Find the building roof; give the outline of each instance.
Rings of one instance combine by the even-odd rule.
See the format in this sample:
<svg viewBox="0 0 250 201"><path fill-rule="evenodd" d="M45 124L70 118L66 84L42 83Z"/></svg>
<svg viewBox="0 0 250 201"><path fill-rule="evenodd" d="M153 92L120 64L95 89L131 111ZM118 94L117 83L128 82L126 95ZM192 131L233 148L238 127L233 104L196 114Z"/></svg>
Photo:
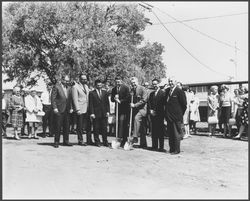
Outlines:
<svg viewBox="0 0 250 201"><path fill-rule="evenodd" d="M224 84L228 85L239 84L245 84L249 82L247 81L222 81L218 82L209 82L193 83L186 83L183 85L187 85L192 87L193 86L205 86L220 85Z"/></svg>

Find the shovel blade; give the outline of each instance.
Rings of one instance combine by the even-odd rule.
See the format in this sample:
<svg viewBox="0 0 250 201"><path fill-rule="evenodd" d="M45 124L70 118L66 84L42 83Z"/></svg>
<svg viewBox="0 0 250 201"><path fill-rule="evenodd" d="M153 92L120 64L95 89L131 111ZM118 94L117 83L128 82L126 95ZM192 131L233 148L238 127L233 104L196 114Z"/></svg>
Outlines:
<svg viewBox="0 0 250 201"><path fill-rule="evenodd" d="M112 141L111 143L111 147L114 149L118 149L120 146L120 142L116 141Z"/></svg>
<svg viewBox="0 0 250 201"><path fill-rule="evenodd" d="M126 142L124 146L124 150L128 150L126 151L131 150L132 150L132 144L127 142Z"/></svg>

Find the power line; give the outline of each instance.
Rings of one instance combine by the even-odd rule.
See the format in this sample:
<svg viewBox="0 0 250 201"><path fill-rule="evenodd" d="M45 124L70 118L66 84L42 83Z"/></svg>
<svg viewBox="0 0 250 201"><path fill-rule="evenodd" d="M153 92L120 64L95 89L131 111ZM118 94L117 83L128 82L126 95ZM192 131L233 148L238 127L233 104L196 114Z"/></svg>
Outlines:
<svg viewBox="0 0 250 201"><path fill-rule="evenodd" d="M202 32L199 30L189 25L188 25L177 19L167 13L163 11L157 7L154 8L156 8L161 12L173 19L177 22L178 22L191 29L199 33L204 36L213 40L224 45L234 49L236 48L238 50L245 51L243 52L247 53L247 51L242 50L228 43L217 39L203 32Z"/></svg>
<svg viewBox="0 0 250 201"><path fill-rule="evenodd" d="M208 69L212 71L221 75L229 77L227 76L230 76L223 73L219 72L218 72L213 69L207 65L202 62L197 58L188 50L178 41L175 37L167 28L161 21L157 15L156 15L154 11L152 11L152 12L161 24L168 32L181 47L194 59L203 66Z"/></svg>
<svg viewBox="0 0 250 201"><path fill-rule="evenodd" d="M186 22L195 21L202 20L211 19L220 18L232 16L235 16L248 14L248 12L243 12L241 13L237 13L231 14L221 15L215 16L205 17L195 18L183 20L178 20L181 22ZM179 23L176 21L172 21L168 22L163 22L163 24L170 24ZM153 23L155 24L151 24L154 25L162 25L159 23Z"/></svg>

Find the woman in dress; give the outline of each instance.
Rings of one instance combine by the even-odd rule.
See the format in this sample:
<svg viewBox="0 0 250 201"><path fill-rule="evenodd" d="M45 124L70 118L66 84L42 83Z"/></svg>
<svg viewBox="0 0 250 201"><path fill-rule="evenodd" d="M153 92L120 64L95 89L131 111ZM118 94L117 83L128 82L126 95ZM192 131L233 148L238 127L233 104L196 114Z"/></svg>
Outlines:
<svg viewBox="0 0 250 201"><path fill-rule="evenodd" d="M2 135L3 137L7 137L6 133L6 129L7 121L9 116L7 106L7 102L4 97L5 93L6 92L2 91Z"/></svg>
<svg viewBox="0 0 250 201"><path fill-rule="evenodd" d="M210 94L208 96L208 119L212 117L212 119L213 117L216 121L211 123L209 122L208 126L209 130L209 136L212 137L215 133L216 125L217 125L216 120L218 122L218 116L219 102L218 87L216 86L211 86L210 90Z"/></svg>
<svg viewBox="0 0 250 201"><path fill-rule="evenodd" d="M192 90L193 95L191 99L190 106L190 123L189 121L190 126L190 130L192 130L195 135L197 131L196 130L196 122L199 122L200 121L199 104L199 98L195 96L195 92L193 91Z"/></svg>
<svg viewBox="0 0 250 201"><path fill-rule="evenodd" d="M37 134L37 129L38 125L42 120L42 116L39 116L39 112L42 112L42 104L40 99L37 95L35 90L33 89L31 92L31 94L25 97L26 116L26 121L29 125L29 134L28 138L30 139L33 135L34 139L38 139Z"/></svg>
<svg viewBox="0 0 250 201"><path fill-rule="evenodd" d="M23 110L24 106L23 99L20 94L20 88L18 87L14 87L13 90L13 94L10 100L10 102L9 107L12 112L11 122L12 126L14 129L14 138L18 140L20 140L20 138L18 134L18 128L22 128L23 126Z"/></svg>
<svg viewBox="0 0 250 201"><path fill-rule="evenodd" d="M239 131L240 125L241 113L243 108L242 104L243 106L243 100L240 95L238 89L235 89L234 92L234 96L232 100L232 118L235 119L237 128L238 132ZM229 136L232 136L232 125L229 125Z"/></svg>
<svg viewBox="0 0 250 201"><path fill-rule="evenodd" d="M243 102L243 108L242 110L240 124L241 124L240 127L238 135L235 136L234 139L241 139L241 137L246 127L247 129L248 125L248 93L245 94L241 96L244 101Z"/></svg>
<svg viewBox="0 0 250 201"><path fill-rule="evenodd" d="M190 132L189 124L190 114L190 106L189 108L190 104L192 95L192 92L191 94L188 86L183 86L182 89L185 93L187 102L187 107L185 112L183 116L183 121L185 133L183 137L184 139L190 137L191 137Z"/></svg>
<svg viewBox="0 0 250 201"><path fill-rule="evenodd" d="M229 92L229 88L227 86L223 86L222 89L222 91L220 95L221 114L220 117L221 123L222 123L224 127L224 131L223 136L226 137L227 137L227 132L229 129L229 120L232 115L232 102L233 100L230 93Z"/></svg>

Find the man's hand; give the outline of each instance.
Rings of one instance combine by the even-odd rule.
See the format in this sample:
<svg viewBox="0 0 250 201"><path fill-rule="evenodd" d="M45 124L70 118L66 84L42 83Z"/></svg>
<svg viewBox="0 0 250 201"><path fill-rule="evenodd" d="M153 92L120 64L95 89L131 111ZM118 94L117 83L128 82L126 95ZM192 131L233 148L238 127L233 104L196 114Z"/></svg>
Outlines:
<svg viewBox="0 0 250 201"><path fill-rule="evenodd" d="M150 110L150 114L153 116L157 115L155 114L157 113L153 110Z"/></svg>
<svg viewBox="0 0 250 201"><path fill-rule="evenodd" d="M109 116L109 112L107 112L106 115L107 118Z"/></svg>
<svg viewBox="0 0 250 201"><path fill-rule="evenodd" d="M56 107L54 110L54 113L57 113L55 114L59 113L58 109Z"/></svg>
<svg viewBox="0 0 250 201"><path fill-rule="evenodd" d="M130 105L133 109L135 106L135 104L134 103L130 103Z"/></svg>
<svg viewBox="0 0 250 201"><path fill-rule="evenodd" d="M91 119L95 119L95 114L92 114L90 115Z"/></svg>
<svg viewBox="0 0 250 201"><path fill-rule="evenodd" d="M80 110L77 110L77 115L81 115L81 114Z"/></svg>
<svg viewBox="0 0 250 201"><path fill-rule="evenodd" d="M116 102L120 104L121 103L119 99L119 95L117 93L114 98Z"/></svg>

